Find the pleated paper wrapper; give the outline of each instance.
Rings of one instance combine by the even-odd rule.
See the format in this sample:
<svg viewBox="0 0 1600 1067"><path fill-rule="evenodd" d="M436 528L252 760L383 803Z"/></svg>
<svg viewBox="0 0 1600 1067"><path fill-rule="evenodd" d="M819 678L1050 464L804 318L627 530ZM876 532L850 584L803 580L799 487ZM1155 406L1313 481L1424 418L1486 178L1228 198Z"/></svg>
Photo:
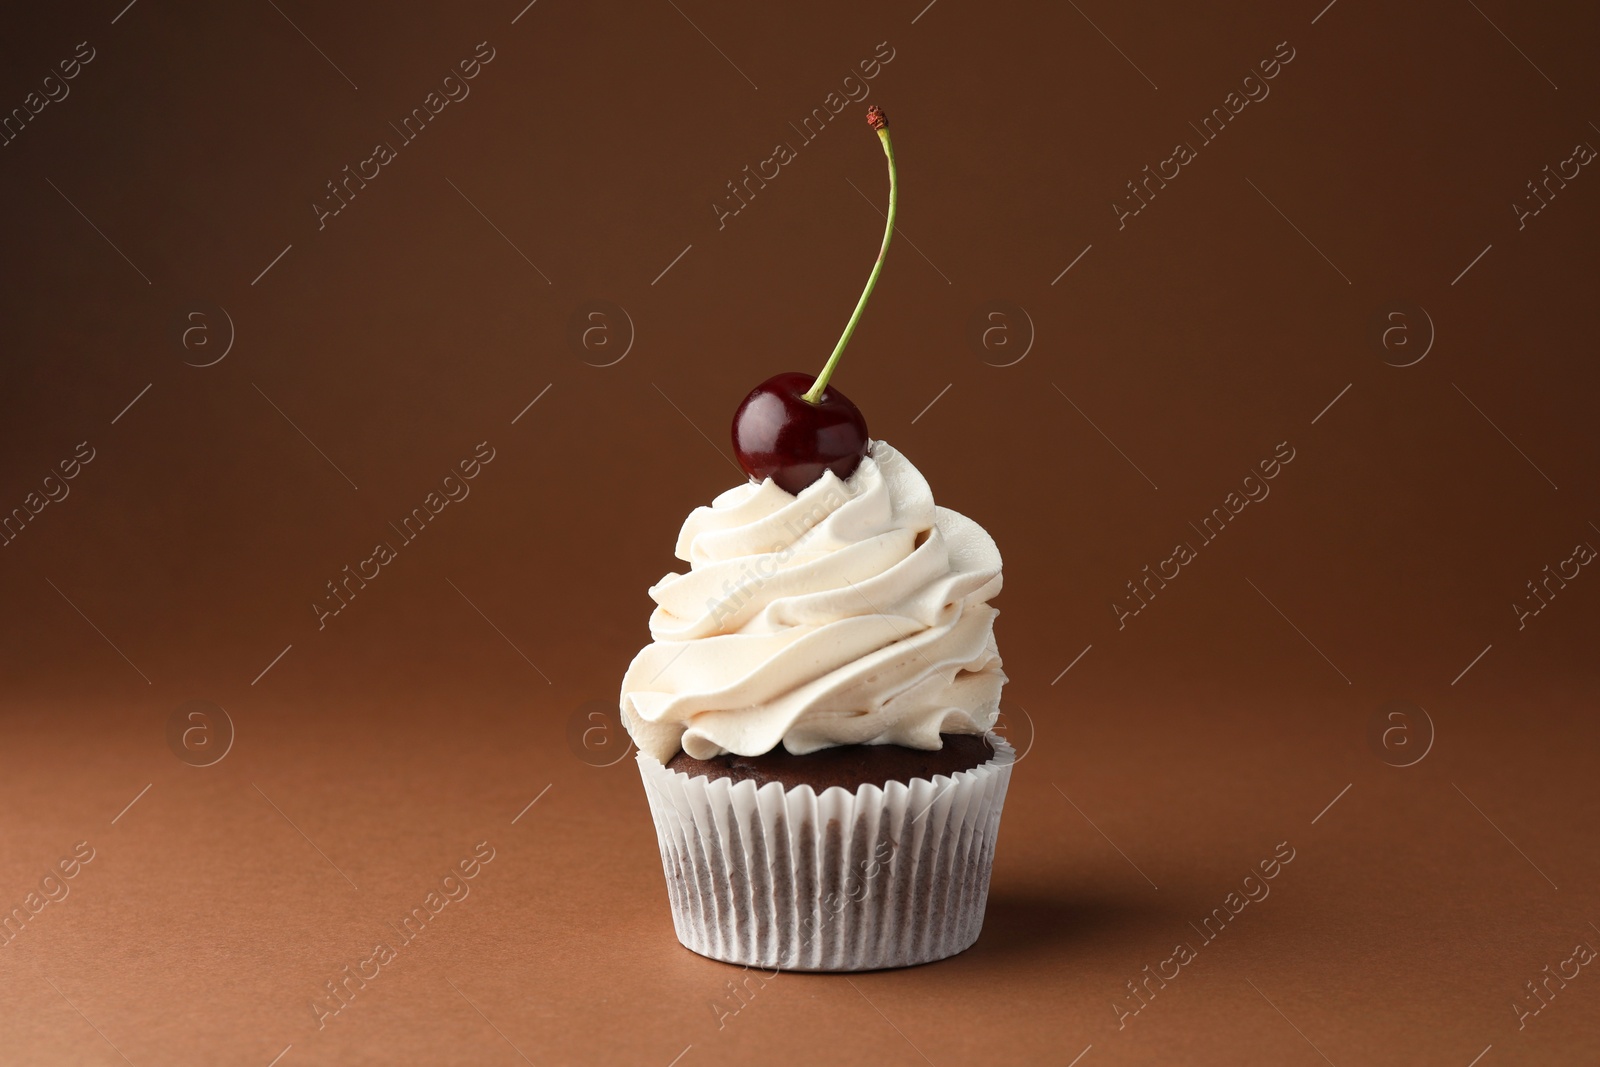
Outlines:
<svg viewBox="0 0 1600 1067"><path fill-rule="evenodd" d="M946 776L846 789L832 786L818 795L811 787L710 778L671 771L643 752L636 757L656 826L676 935L692 951L730 963L802 971L858 971L926 963L959 953L975 942L982 926L1002 806L1015 757L1012 746L990 732L991 758L979 767Z"/></svg>

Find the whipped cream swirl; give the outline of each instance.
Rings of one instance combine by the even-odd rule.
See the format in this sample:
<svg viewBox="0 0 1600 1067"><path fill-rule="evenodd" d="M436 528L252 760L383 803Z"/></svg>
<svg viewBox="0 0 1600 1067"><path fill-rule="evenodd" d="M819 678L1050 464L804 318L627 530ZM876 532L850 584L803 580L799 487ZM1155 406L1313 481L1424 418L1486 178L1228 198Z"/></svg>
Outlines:
<svg viewBox="0 0 1600 1067"><path fill-rule="evenodd" d="M1001 590L1001 559L993 540L977 523L935 504L925 479L902 455L882 441L875 441L855 472L843 481L830 471L795 497L768 480L736 486L691 513L680 531L675 554L691 566L688 574L669 573L648 591L658 606L649 620L653 642L636 655L623 679L620 701L624 723L640 749L665 764L680 749L702 760L723 753L758 756L781 745L795 755L839 745L888 743L923 749L941 748L940 733L983 733L996 719L1004 674L992 631L996 611L986 602Z"/></svg>

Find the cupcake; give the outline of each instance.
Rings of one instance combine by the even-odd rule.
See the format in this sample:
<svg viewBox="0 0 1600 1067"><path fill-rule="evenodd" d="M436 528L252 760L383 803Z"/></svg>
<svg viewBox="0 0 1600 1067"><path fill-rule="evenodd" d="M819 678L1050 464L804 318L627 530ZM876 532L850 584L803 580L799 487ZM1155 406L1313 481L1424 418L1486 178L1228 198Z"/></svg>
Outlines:
<svg viewBox="0 0 1600 1067"><path fill-rule="evenodd" d="M634 657L622 682L620 701L656 828L676 933L688 949L729 963L795 970L854 971L926 963L961 952L979 937L1013 751L993 730L1005 677L992 632L1002 563L994 542L978 524L936 504L922 474L887 442L870 440L861 410L828 384L882 270L898 212L898 176L885 116L875 105L866 114L888 161L890 191L884 238L861 297L821 374L780 373L750 391L733 416L733 449L750 480L694 510L681 528L675 551L689 572L668 574L652 588L651 642Z"/></svg>
<svg viewBox="0 0 1600 1067"><path fill-rule="evenodd" d="M697 953L732 963L783 969L853 971L924 963L956 954L974 943L981 929L1001 809L1014 756L993 730L1004 675L992 632L1002 564L994 542L977 523L935 504L926 482L910 462L884 441L874 441L847 479L830 470L795 495L768 478L731 489L689 515L676 544L689 572L666 575L653 589L652 642L636 655L623 680L620 703L655 822L677 937Z"/></svg>

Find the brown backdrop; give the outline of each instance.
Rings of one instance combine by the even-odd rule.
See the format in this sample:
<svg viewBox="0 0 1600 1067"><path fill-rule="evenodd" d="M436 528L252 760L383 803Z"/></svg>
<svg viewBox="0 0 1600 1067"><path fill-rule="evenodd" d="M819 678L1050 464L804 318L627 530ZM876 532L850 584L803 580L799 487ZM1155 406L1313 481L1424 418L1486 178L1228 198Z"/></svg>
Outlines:
<svg viewBox="0 0 1600 1067"><path fill-rule="evenodd" d="M1596 11L1578 3L1527 9L1496 0L1211 5L809 5L485 3L467 9L102 1L7 15L0 82L3 299L1 546L0 903L17 908L0 954L0 1061L23 1063L995 1063L1587 1064L1600 1054L1600 980L1581 961L1600 944L1595 643L1600 577L1581 561L1600 541L1595 429ZM743 392L775 371L820 367L855 299L879 237L887 183L860 95L890 111L902 172L901 237L837 380L951 506L983 522L1004 552L1005 728L1027 751L1007 806L984 936L961 958L904 972L755 980L676 945L642 789L606 716L685 513L733 483L726 424ZM390 927L464 860L475 875L412 942ZM311 1005L380 941L402 944L335 1017ZM333 616L327 588L388 540L396 555ZM390 525L447 488L459 494L407 542ZM1244 876L1276 852L1294 856L1246 905ZM493 457L470 482L444 482L476 450ZM1269 481L1245 479L1276 452L1294 457ZM1243 907L1211 942L1199 921ZM1218 507L1227 525L1209 542L1198 527Z"/></svg>

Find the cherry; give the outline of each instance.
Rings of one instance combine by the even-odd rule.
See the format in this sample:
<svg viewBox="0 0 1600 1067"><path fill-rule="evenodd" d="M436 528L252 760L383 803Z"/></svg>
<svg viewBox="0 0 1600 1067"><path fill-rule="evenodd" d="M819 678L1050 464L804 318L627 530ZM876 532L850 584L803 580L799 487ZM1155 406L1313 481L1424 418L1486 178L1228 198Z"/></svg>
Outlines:
<svg viewBox="0 0 1600 1067"><path fill-rule="evenodd" d="M850 477L866 453L869 439L865 419L856 405L835 388L825 388L818 402L808 401L804 395L813 387L815 376L801 372L784 372L770 378L751 391L737 409L731 426L735 453L744 470L759 481L770 476L779 487L796 496L830 469L841 479Z"/></svg>
<svg viewBox="0 0 1600 1067"><path fill-rule="evenodd" d="M773 376L750 392L735 412L732 427L734 448L743 470L759 480L771 477L777 485L795 496L830 470L841 478L849 478L868 451L867 423L858 408L840 392L829 388L829 381L859 321L880 274L895 226L898 187L895 159L884 112L875 105L868 108L867 123L878 135L886 157L890 182L889 203L883 240L864 290L836 346L820 374L814 377L800 372L787 372Z"/></svg>

